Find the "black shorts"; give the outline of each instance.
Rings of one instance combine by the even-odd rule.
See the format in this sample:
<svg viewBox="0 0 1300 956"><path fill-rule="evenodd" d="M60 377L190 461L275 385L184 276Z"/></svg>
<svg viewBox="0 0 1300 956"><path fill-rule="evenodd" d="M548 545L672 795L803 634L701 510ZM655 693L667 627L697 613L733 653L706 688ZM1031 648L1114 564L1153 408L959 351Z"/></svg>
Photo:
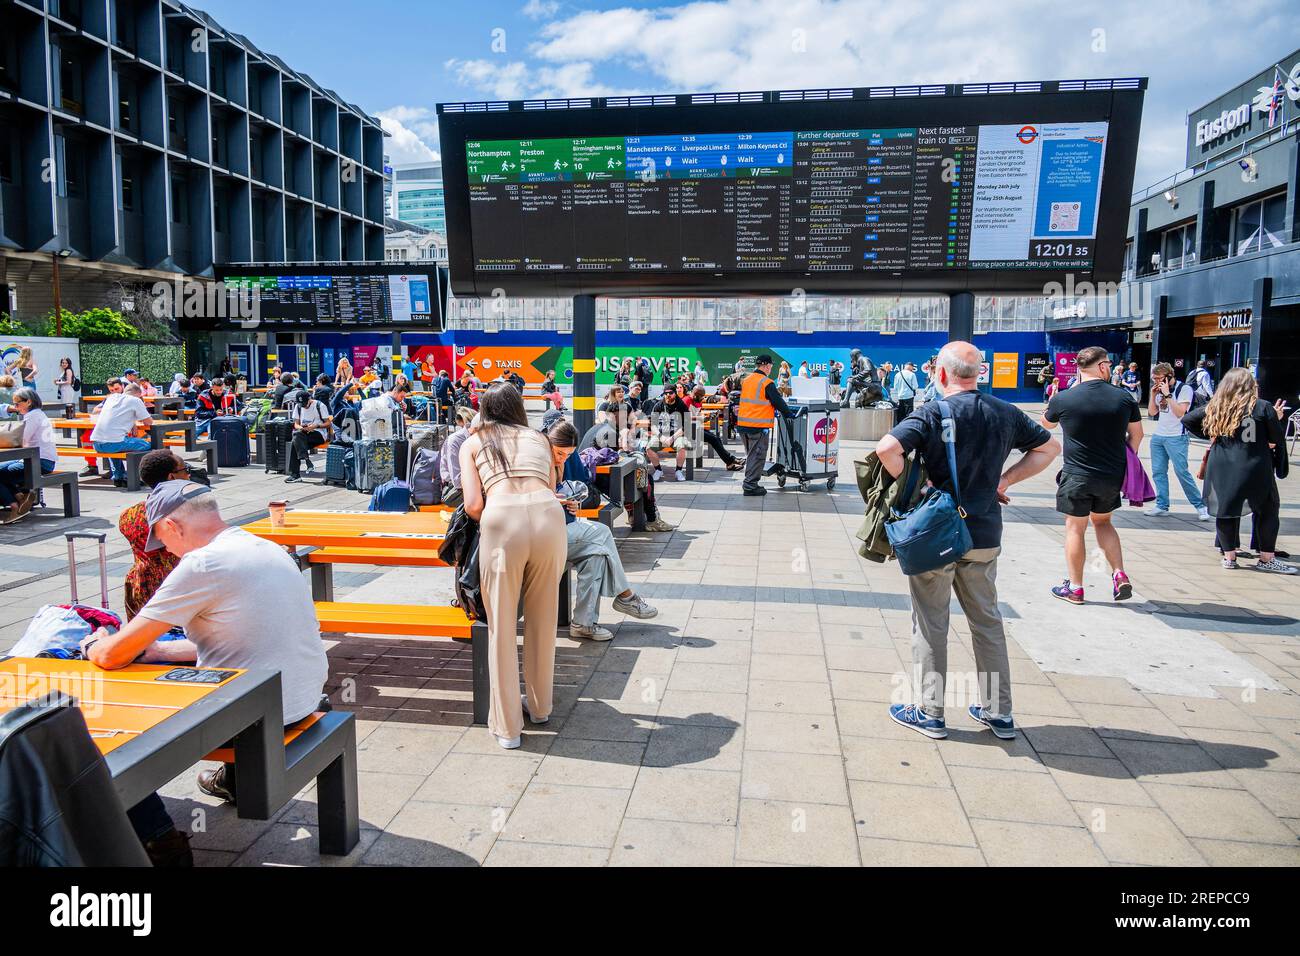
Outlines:
<svg viewBox="0 0 1300 956"><path fill-rule="evenodd" d="M1095 476L1058 473L1057 482L1056 510L1060 513L1076 517L1086 517L1090 514L1108 514L1120 508L1121 502L1122 479L1112 479Z"/></svg>

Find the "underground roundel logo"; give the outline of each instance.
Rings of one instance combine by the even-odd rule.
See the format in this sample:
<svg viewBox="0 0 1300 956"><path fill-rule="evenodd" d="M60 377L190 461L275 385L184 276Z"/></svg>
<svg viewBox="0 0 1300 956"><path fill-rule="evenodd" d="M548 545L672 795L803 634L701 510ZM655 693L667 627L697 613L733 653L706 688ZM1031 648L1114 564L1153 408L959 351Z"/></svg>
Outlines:
<svg viewBox="0 0 1300 956"><path fill-rule="evenodd" d="M1038 136L1038 130L1033 125L1025 125L1016 134L1019 141L1024 144L1031 144Z"/></svg>
<svg viewBox="0 0 1300 956"><path fill-rule="evenodd" d="M824 418L815 423L813 435L815 442L826 445L834 444L838 431L838 422L829 418Z"/></svg>

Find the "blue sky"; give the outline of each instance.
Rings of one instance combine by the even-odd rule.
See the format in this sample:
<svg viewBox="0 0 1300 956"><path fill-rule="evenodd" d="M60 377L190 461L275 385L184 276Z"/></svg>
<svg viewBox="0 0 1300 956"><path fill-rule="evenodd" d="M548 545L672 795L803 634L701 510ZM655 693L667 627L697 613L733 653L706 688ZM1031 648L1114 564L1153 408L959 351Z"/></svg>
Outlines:
<svg viewBox="0 0 1300 956"><path fill-rule="evenodd" d="M438 149L434 104L441 101L638 92L674 92L1147 75L1149 79L1136 185L1146 185L1182 167L1186 113L1300 47L1300 33L1288 4L1258 0L1100 0L1068 4L1054 0L994 0L940 3L924 0L701 0L690 3L533 0L198 0L217 21L385 121L389 151L397 162L431 158Z"/></svg>

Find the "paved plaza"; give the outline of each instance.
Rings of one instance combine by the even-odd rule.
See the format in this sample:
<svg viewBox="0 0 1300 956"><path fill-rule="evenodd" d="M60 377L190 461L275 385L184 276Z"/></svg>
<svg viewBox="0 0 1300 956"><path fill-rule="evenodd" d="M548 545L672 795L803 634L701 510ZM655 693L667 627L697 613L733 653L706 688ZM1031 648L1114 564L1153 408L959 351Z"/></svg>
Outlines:
<svg viewBox="0 0 1300 956"><path fill-rule="evenodd" d="M879 566L857 557L854 535L863 513L851 463L871 446L846 442L835 492L771 488L766 498L742 498L737 476L714 466L698 482L658 484L656 497L673 534L630 534L621 518L615 527L628 577L660 613L653 621L626 620L605 602L602 620L616 635L608 644L559 639L554 717L546 727L526 728L522 750L502 751L485 728L470 726L469 650L449 642L328 635L333 700L358 716L362 838L349 858L318 857L314 789L303 791L270 821L248 821L198 791L191 772L162 791L175 821L192 832L198 865L891 865L1299 865L1300 859L1300 581L1246 571L1221 571L1210 523L1200 523L1175 488L1174 516L1157 520L1129 507L1117 519L1136 596L1127 604L1112 604L1105 565L1088 562L1086 606L1070 607L1048 594L1063 575L1063 525L1054 508L1054 468L1011 491L998 582L1012 660L1017 740L1000 741L964 715L974 670L965 618L954 611L947 740L932 742L888 720L887 703L909 700L910 610L905 579L895 564ZM83 488L83 519L33 518L0 531L0 649L13 645L38 607L68 597L64 529L109 529L111 605L119 611L131 552L115 528L118 511L143 495ZM253 467L225 472L214 485L228 521L262 518L268 498L284 497L304 508L362 508L364 497L309 480L294 486ZM448 570L360 568L336 573L336 595L354 601L446 604L451 594ZM1282 481L1282 548L1300 553L1300 484ZM81 596L94 601L98 588L93 553L81 545Z"/></svg>

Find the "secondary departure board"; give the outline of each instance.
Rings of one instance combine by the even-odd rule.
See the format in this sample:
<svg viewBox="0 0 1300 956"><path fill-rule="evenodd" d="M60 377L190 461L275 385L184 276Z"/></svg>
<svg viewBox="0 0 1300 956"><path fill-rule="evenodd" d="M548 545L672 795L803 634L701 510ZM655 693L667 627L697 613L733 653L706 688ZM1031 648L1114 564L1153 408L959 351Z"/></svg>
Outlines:
<svg viewBox="0 0 1300 956"><path fill-rule="evenodd" d="M238 297L236 301L254 305L257 321L280 326L332 327L341 331L350 328L442 328L445 310L446 278L431 265L426 272L408 273L378 264L364 265L338 265L329 270L300 266L225 266L217 270L227 292ZM248 324L234 310L227 310L229 320Z"/></svg>
<svg viewBox="0 0 1300 956"><path fill-rule="evenodd" d="M788 290L1033 289L1071 273L1077 281L1119 278L1145 80L1123 80L740 94L706 94L439 106L452 282L459 295L759 293Z"/></svg>

